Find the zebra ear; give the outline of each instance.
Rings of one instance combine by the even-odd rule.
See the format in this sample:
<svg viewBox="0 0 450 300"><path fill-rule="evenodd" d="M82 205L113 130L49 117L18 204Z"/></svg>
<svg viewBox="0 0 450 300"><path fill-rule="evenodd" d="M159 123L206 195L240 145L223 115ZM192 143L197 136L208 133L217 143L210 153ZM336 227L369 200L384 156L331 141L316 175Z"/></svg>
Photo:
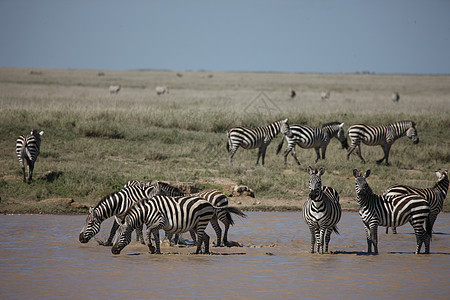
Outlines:
<svg viewBox="0 0 450 300"><path fill-rule="evenodd" d="M38 134L41 136L43 136L44 132L45 131L42 131Z"/></svg>
<svg viewBox="0 0 450 300"><path fill-rule="evenodd" d="M341 128L343 128L344 124L345 123L342 123L338 126Z"/></svg>
<svg viewBox="0 0 450 300"><path fill-rule="evenodd" d="M353 172L353 174L355 178L358 177L358 173L359 173L357 169L354 169Z"/></svg>
<svg viewBox="0 0 450 300"><path fill-rule="evenodd" d="M312 166L308 166L307 171L309 175L312 175L314 173L311 167Z"/></svg>
<svg viewBox="0 0 450 300"><path fill-rule="evenodd" d="M369 176L371 172L371 170L370 169L366 171L364 175L365 178L369 177Z"/></svg>
<svg viewBox="0 0 450 300"><path fill-rule="evenodd" d="M123 224L123 221L121 220L116 216L114 216L115 218L115 222L120 225Z"/></svg>
<svg viewBox="0 0 450 300"><path fill-rule="evenodd" d="M89 207L89 214L93 214L92 213L94 209L93 207Z"/></svg>
<svg viewBox="0 0 450 300"><path fill-rule="evenodd" d="M325 172L325 170L322 166L319 170L319 174L317 175L321 175L320 176L324 174Z"/></svg>

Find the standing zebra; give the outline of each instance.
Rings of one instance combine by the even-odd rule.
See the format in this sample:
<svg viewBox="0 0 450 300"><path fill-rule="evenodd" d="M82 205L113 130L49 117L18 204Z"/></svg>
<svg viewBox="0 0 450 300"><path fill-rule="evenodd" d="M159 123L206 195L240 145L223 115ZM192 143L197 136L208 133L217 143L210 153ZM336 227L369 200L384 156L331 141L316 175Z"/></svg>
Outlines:
<svg viewBox="0 0 450 300"><path fill-rule="evenodd" d="M209 237L205 231L207 226L214 214L214 207L207 201L200 197L193 196L179 197L173 197L157 195L150 199L144 199L129 208L118 231L118 235L111 250L113 254L120 254L121 250L131 242L131 232L135 229L141 227L146 224L148 231L149 248L150 252L160 254L160 247L159 230L162 229L169 233L176 234L194 230L198 237L196 254L201 253L202 242L205 247L205 254L209 254ZM156 248L152 245L151 238L152 234L154 238Z"/></svg>
<svg viewBox="0 0 450 300"><path fill-rule="evenodd" d="M337 191L330 187L322 186L321 177L325 172L324 168L312 170L309 166L307 170L310 176L309 183L310 194L308 199L304 204L302 212L305 223L308 225L311 233L311 253L314 253L315 245L318 253L324 254L324 243L325 245L325 251L327 254L331 233L333 231L338 234L339 234L336 224L338 223L341 217L341 207L339 201L339 195Z"/></svg>
<svg viewBox="0 0 450 300"><path fill-rule="evenodd" d="M368 253L372 253L372 244L374 247L374 252L378 254L377 237L377 232L378 226L393 227L397 227L403 225L407 222L411 224L415 232L417 245L415 254L419 254L422 244L425 243L425 253L429 254L430 248L431 227L427 227L427 231L425 231L423 225L428 218L430 211L430 207L426 199L422 196L413 194L392 196L383 196L374 194L372 190L366 181L370 174L370 169L363 174L354 168L353 173L355 180L356 200L360 207L359 213L364 225L367 237Z"/></svg>
<svg viewBox="0 0 450 300"><path fill-rule="evenodd" d="M100 226L103 221L113 216L116 216L122 218L129 207L130 207L139 200L153 196L153 187L148 187L144 188L138 185L128 186L116 192L102 198L94 208L90 208L89 213L85 221L85 223L79 235L79 241L82 243L86 243L100 231ZM111 246L113 238L119 225L116 221L115 221L111 229L110 234L106 242L101 243L106 246ZM142 227L137 229L137 239L144 243L144 240L142 234Z"/></svg>
<svg viewBox="0 0 450 300"><path fill-rule="evenodd" d="M384 152L384 157L376 161L377 165L381 163L385 160L386 166L390 165L388 161L390 148L397 139L406 135L414 144L420 143L417 135L416 124L415 122L408 120L403 121L399 121L386 125L373 126L364 124L356 124L349 127L348 132L348 136L350 137L351 143L347 153L347 161L349 158L351 153L356 149L356 153L365 164L365 160L362 158L360 145L362 141L365 145L373 146L380 145Z"/></svg>
<svg viewBox="0 0 450 300"><path fill-rule="evenodd" d="M389 196L407 194L416 194L421 196L425 198L428 202L430 206L429 222L426 223L426 231L432 234L432 229L438 215L442 210L444 201L448 192L449 184L448 170L446 170L442 173L436 170L436 175L438 178L438 182L431 188L417 188L399 184L391 186L387 188L384 194L385 196ZM392 229L394 234L396 233L396 229L394 226ZM388 230L386 227L386 234Z"/></svg>
<svg viewBox="0 0 450 300"><path fill-rule="evenodd" d="M326 149L332 138L336 138L341 142L342 148L348 149L347 139L343 127L344 123L337 122L325 123L321 128L317 127L313 127L306 125L289 125L289 135L285 135L288 146L284 152L284 163L287 164L287 157L290 152L299 166L300 164L296 156L295 147L297 144L302 148L309 149L314 147L317 155L316 162L320 159L320 149L322 149L322 159L325 159ZM280 151L284 142L283 138L277 148L277 155Z"/></svg>
<svg viewBox="0 0 450 300"><path fill-rule="evenodd" d="M19 136L16 142L16 153L22 170L23 176L23 182L27 182L25 172L25 161L28 166L28 183L31 183L35 163L40 152L41 137L44 133L44 131L38 132L37 130L33 129L30 134L31 135L25 136L23 135Z"/></svg>
<svg viewBox="0 0 450 300"><path fill-rule="evenodd" d="M159 195L163 195L175 197L178 196L195 196L202 197L213 205L217 210L217 211L211 220L211 224L217 236L217 246L222 246L222 230L218 223L218 219L224 224L225 228L223 239L223 243L225 246L229 246L228 239L228 231L230 226L234 225L234 221L230 213L232 213L244 218L248 216L236 207L228 206L228 197L220 191L214 189L192 194L187 194L183 193L178 189L168 184L162 182L158 182L155 186L155 193ZM193 239L195 242L195 238L193 235Z"/></svg>
<svg viewBox="0 0 450 300"><path fill-rule="evenodd" d="M289 131L288 119L276 121L266 126L254 128L238 127L234 127L227 132L227 147L230 157L230 165L232 165L232 159L239 146L245 149L252 149L259 148L256 165L258 165L260 157L262 157L262 166L264 162L266 150L273 138L281 132L285 135L290 135Z"/></svg>

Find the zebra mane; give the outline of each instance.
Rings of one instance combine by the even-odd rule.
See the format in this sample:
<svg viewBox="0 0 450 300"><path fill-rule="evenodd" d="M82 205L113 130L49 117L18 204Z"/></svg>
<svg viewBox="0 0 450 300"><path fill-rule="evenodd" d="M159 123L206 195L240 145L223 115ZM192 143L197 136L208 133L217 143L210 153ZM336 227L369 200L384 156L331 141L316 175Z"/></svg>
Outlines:
<svg viewBox="0 0 450 300"><path fill-rule="evenodd" d="M117 193L117 191L112 193L111 193L101 198L94 208L93 208L94 210L98 208L100 205L101 204L107 200L105 199L107 199L113 195Z"/></svg>
<svg viewBox="0 0 450 300"><path fill-rule="evenodd" d="M128 215L131 210L137 205L149 199L147 198L143 198L138 201L132 204L124 213L122 223Z"/></svg>
<svg viewBox="0 0 450 300"><path fill-rule="evenodd" d="M343 124L340 122L335 121L333 122L326 123L322 125L322 128L327 126L338 125Z"/></svg>
<svg viewBox="0 0 450 300"><path fill-rule="evenodd" d="M410 120L402 120L400 121L396 121L389 124L389 126L400 124L406 124L410 125L409 124L414 127L416 126L416 123L414 121Z"/></svg>
<svg viewBox="0 0 450 300"><path fill-rule="evenodd" d="M175 193L184 194L182 195L186 194L184 193L179 189L169 184L164 182L158 181L157 183L159 187L160 190L166 191L172 189Z"/></svg>

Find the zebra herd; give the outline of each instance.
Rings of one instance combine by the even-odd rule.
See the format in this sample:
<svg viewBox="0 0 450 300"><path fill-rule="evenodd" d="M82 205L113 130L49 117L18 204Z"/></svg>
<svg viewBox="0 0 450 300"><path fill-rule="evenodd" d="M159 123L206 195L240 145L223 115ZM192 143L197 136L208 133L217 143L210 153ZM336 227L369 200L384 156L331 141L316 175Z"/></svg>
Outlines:
<svg viewBox="0 0 450 300"><path fill-rule="evenodd" d="M116 217L108 239L100 244L112 247L112 253L119 254L124 247L130 243L132 230L136 230L137 240L144 244L143 225L146 225L148 247L151 253L160 253L159 231L164 230L169 237L185 232L190 232L192 238L197 247L196 253L209 253L209 237L204 230L210 222L217 236L216 246L229 246L233 244L228 241L228 228L234 224L232 213L241 217L247 217L240 209L228 205L228 198L219 190L209 190L194 194L185 194L174 187L162 182L152 182L128 181L122 189L101 199L95 207L90 209L84 225L79 235L79 242L86 243L100 231L101 223L111 217ZM325 159L327 146L332 138L336 138L341 142L342 148L347 148L347 160L354 150L364 163L359 144L380 145L385 154L377 163L385 162L389 166L389 152L392 145L397 139L405 135L416 145L419 141L415 122L409 120L394 122L388 125L372 126L364 124L351 125L347 132L351 142L349 147L343 128L344 124L340 122L326 123L321 128L304 125L289 125L286 118L265 126L255 128L233 127L227 134L227 147L231 164L234 155L239 147L246 149L259 149L256 165L261 160L263 166L267 147L273 139L281 132L289 145L284 152L285 163L290 152L299 165L295 150L296 145L302 148L315 148L317 156L316 163L320 158ZM366 232L368 251L378 253L378 243L377 232L378 226L391 227L395 233L395 228L409 222L414 229L417 244L415 253L420 253L423 244L425 253L429 253L433 226L442 208L449 186L448 171L436 172L438 181L433 188L422 189L401 185L394 185L386 189L383 195L374 194L366 180L371 173L369 169L365 172L354 169L353 173L355 180L356 200L359 206L359 213ZM308 167L309 181L309 196L303 207L303 217L311 233L311 252L327 253L332 231L338 233L337 225L342 215L338 192L334 188L322 186L321 176L325 173L325 168L315 169ZM22 169L24 182L31 182L34 165L39 154L42 132L33 129L30 135L18 137L16 144L16 152ZM278 147L277 154L281 150L284 140L283 138ZM25 162L28 166L28 181L25 174ZM225 226L223 237L219 221Z"/></svg>
<svg viewBox="0 0 450 300"><path fill-rule="evenodd" d="M284 161L286 165L288 153L291 153L298 165L300 165L295 150L295 145L307 149L314 148L317 154L316 163L320 158L325 159L326 150L329 143L332 138L336 138L341 142L342 148L347 149L347 160L354 151L365 164L365 161L361 154L361 142L370 146L375 146L379 145L383 149L384 155L381 159L376 161L379 165L385 160L385 165L390 165L389 160L389 156L390 148L396 140L406 135L416 145L419 141L415 122L408 120L399 121L386 125L381 125L375 126L363 124L355 124L349 127L347 132L351 142L350 146L348 146L347 138L343 129L344 123L338 122L327 123L320 127L315 127L297 124L289 125L287 119L274 122L266 126L253 128L241 127L234 127L227 132L227 148L229 155L231 166L233 157L239 147L246 149L258 149L257 166L261 156L263 166L266 150L271 141L281 132L284 136L277 148L277 155L281 150L285 138L288 146L284 152Z"/></svg>

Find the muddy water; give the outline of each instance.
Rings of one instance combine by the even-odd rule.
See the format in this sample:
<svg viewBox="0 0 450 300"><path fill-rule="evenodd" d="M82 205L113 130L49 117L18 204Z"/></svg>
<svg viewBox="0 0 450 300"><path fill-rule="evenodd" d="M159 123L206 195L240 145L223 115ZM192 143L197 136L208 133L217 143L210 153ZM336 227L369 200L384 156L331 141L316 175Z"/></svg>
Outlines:
<svg viewBox="0 0 450 300"><path fill-rule="evenodd" d="M241 242L245 247L221 248L212 248L213 255L192 255L194 248L163 247L164 255L150 255L146 247L134 242L124 249L120 255L111 255L110 248L100 246L93 240L87 244L78 243L78 235L84 221L84 216L26 215L0 215L0 299L60 298L73 299L152 298L260 298L264 299L297 298L367 298L394 297L407 298L448 299L450 272L450 214L440 214L436 224L430 255L414 255L415 238L409 225L398 228L399 235L384 235L384 228L379 228L379 255L366 255L366 241L361 221L357 213L344 213L339 224L341 235L332 235L330 246L331 254L320 255L308 253L310 242L309 231L298 213L248 213L248 219L237 220L230 234L230 239ZM99 237L106 236L112 223L108 221L103 224ZM213 239L214 232L209 228L208 232Z"/></svg>

